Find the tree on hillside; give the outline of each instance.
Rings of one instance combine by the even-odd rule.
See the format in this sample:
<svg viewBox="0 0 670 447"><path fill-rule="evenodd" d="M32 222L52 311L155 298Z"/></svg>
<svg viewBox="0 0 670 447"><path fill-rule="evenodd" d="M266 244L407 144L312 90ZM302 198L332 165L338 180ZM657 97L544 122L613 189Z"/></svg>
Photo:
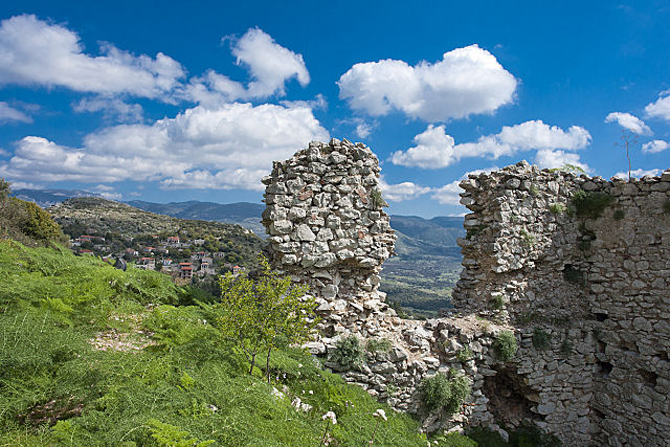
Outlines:
<svg viewBox="0 0 670 447"><path fill-rule="evenodd" d="M253 373L257 355L266 352L266 375L270 381L270 357L273 349L283 343L298 344L308 340L317 322L314 298L306 294L307 286L293 284L289 276L283 277L271 269L267 260L262 256L258 259L262 269L253 278L246 271L236 276L230 273L220 278L221 302L208 306L214 315L216 324L223 336L233 341L244 355L249 363L249 374Z"/></svg>

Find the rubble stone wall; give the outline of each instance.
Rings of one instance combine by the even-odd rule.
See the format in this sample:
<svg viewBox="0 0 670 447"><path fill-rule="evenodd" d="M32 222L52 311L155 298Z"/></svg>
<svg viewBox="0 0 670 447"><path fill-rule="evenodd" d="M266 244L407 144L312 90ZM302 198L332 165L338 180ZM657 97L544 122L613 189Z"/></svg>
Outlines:
<svg viewBox="0 0 670 447"><path fill-rule="evenodd" d="M456 307L510 323L520 338L521 346L515 362L526 384L538 392L536 412L545 417L539 424L574 444L654 446L667 445L670 435L670 282L670 171L659 177L631 181L578 177L566 173L542 171L523 162L496 172L472 177L462 182L462 202L473 212L464 218L469 237L461 241L464 269L453 295Z"/></svg>
<svg viewBox="0 0 670 447"><path fill-rule="evenodd" d="M461 240L464 270L453 295L458 312L447 318L422 321L400 319L385 303L385 294L378 290L382 262L392 254L395 238L379 192L379 169L377 157L363 144L334 140L328 143L314 142L288 160L275 163L271 175L265 178L267 207L263 215L273 264L309 286L319 305L321 337L308 345L313 354L325 357L327 365L397 409L418 414L426 430L459 429L468 424L493 424L498 420L515 427L524 418L556 434L568 445L665 445L670 434L670 365L667 360L670 347L670 175L631 183L542 171L523 162L494 173L472 177L463 182L462 203L472 211L464 222L469 236ZM454 416L422 410L417 387L424 377L451 370L467 376L472 386L471 397ZM389 350L368 350L365 364L349 370L329 360L340 339L353 335L363 342L390 340ZM520 350L510 362L501 361L494 352L494 341L503 329L515 332ZM600 216L574 210L573 197L577 190L587 191L586 201L607 202Z"/></svg>

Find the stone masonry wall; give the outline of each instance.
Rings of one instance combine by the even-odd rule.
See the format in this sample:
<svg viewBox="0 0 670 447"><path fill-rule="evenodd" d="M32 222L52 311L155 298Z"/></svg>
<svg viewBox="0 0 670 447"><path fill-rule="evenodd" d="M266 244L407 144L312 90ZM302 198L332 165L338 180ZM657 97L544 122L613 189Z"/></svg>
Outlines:
<svg viewBox="0 0 670 447"><path fill-rule="evenodd" d="M561 435L571 445L612 445L655 446L668 445L670 437L670 364L667 357L670 352L670 171L659 177L632 181L579 177L560 172L542 171L523 162L497 172L471 177L462 183L462 203L472 211L464 221L469 236L462 242L465 269L453 295L455 306L510 323L522 341L515 363L525 383L539 392L536 411L545 417L538 425ZM575 194L582 194L582 207L575 207Z"/></svg>
<svg viewBox="0 0 670 447"><path fill-rule="evenodd" d="M453 296L458 312L447 318L421 321L399 319L384 301L386 296L378 290L382 263L393 251L395 237L379 196L379 170L377 158L364 144L333 140L329 143L314 142L287 161L275 162L271 176L265 177L267 207L262 218L268 232L273 265L309 285L318 302L322 319L319 339L307 345L313 353L326 358L325 364L395 408L418 414L426 430L458 430L469 424L486 424L496 428L495 420L513 427L526 419L557 435L568 445L666 445L670 429L670 366L668 362L670 322L670 171L661 177L634 182L608 181L539 170L523 162L496 172L472 177L463 182L462 203L472 211L464 222L469 236L461 241L465 267ZM466 376L472 385L471 397L454 416L422 410L417 386L424 377L451 370ZM367 352L366 363L356 370L345 370L329 360L339 340L354 334L363 342L390 340L390 350ZM492 346L501 330L514 330L520 348L515 358L507 363L497 359ZM574 211L573 196L577 190L587 191L587 199L608 202L600 217Z"/></svg>

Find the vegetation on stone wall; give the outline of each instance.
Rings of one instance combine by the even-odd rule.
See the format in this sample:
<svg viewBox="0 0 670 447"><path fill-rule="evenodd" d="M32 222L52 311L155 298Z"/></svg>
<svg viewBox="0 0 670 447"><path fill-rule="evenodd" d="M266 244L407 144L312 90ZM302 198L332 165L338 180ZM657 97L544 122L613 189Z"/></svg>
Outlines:
<svg viewBox="0 0 670 447"><path fill-rule="evenodd" d="M336 363L341 367L345 369L361 369L363 364L365 363L365 352L358 337L352 335L341 339L337 342L335 350L330 358L331 361Z"/></svg>
<svg viewBox="0 0 670 447"><path fill-rule="evenodd" d="M512 359L515 355L518 349L516 338L513 332L509 331L502 331L495 336L493 345L494 351L499 359L503 361L508 361Z"/></svg>
<svg viewBox="0 0 670 447"><path fill-rule="evenodd" d="M577 216L586 218L595 219L602 216L603 211L614 202L615 198L608 194L603 192L589 192L582 190L578 190L573 194L572 201L576 209Z"/></svg>
<svg viewBox="0 0 670 447"><path fill-rule="evenodd" d="M471 390L470 385L466 377L457 373L451 368L447 374L438 373L430 377L424 378L419 385L418 389L420 394L423 407L430 412L444 409L448 415L456 412L466 400L470 394Z"/></svg>

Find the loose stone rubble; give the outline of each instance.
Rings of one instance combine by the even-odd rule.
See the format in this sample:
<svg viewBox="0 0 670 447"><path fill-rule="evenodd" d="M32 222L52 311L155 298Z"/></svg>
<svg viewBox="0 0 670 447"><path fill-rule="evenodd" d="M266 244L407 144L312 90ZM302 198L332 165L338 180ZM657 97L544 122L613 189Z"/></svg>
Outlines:
<svg viewBox="0 0 670 447"><path fill-rule="evenodd" d="M468 237L459 241L463 249L465 269L452 297L460 313L444 318L419 321L401 319L385 304L385 294L378 290L382 262L392 254L395 238L379 192L379 160L364 144L333 140L329 143L314 142L288 160L275 163L271 175L265 178L267 207L263 215L273 264L310 288L318 303L321 337L307 345L313 354L327 358L325 364L395 408L418 414L426 431L457 430L468 424L493 425L498 421L514 427L526 419L559 436L567 445L664 445L670 434L669 314L670 248L670 171L660 177L631 183L542 171L523 162L494 173L476 176L462 182L462 203L474 212L465 219ZM467 376L473 386L470 398L455 415L431 414L421 408L417 386L423 378L451 368ZM389 339L391 348L366 353L366 362L356 370L345 370L329 359L339 340L354 334L363 341ZM610 193L613 201L598 219L569 215L572 195L578 190ZM501 330L514 330L519 344L518 354L509 363L498 360L491 345Z"/></svg>

